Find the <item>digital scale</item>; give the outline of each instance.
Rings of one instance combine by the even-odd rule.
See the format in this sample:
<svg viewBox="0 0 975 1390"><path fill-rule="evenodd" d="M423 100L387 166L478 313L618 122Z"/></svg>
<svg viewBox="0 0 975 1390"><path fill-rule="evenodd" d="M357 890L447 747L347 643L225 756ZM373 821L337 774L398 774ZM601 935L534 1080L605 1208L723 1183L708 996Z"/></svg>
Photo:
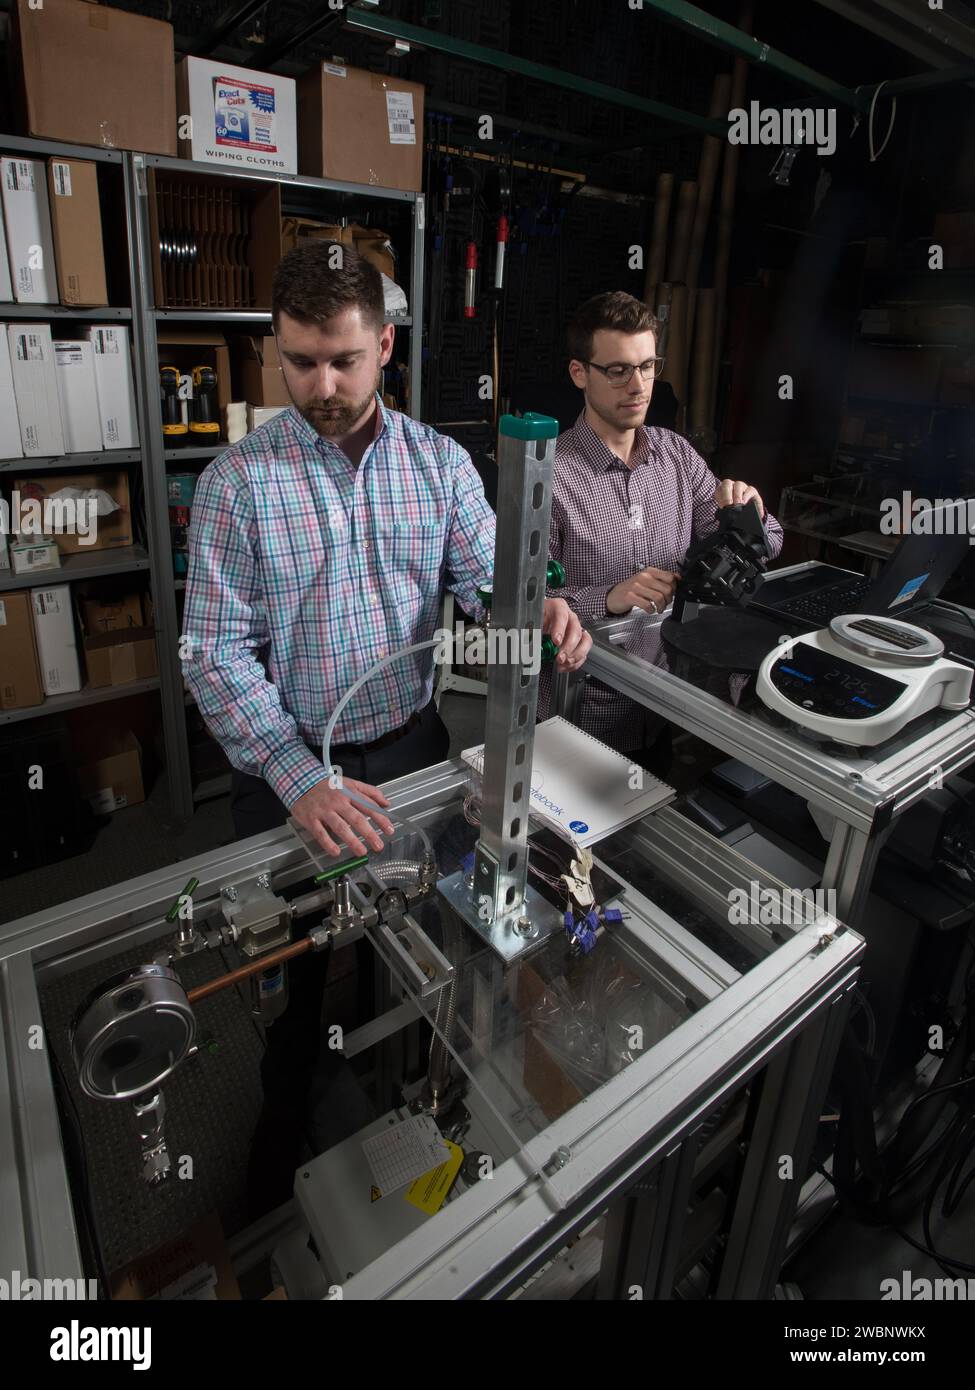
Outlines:
<svg viewBox="0 0 975 1390"><path fill-rule="evenodd" d="M896 735L911 720L937 707L959 712L970 705L973 669L943 657L944 645L935 635L901 620L854 614L834 618L826 628L784 641L767 654L758 672L757 694L766 706L823 738L856 746L874 746Z"/></svg>

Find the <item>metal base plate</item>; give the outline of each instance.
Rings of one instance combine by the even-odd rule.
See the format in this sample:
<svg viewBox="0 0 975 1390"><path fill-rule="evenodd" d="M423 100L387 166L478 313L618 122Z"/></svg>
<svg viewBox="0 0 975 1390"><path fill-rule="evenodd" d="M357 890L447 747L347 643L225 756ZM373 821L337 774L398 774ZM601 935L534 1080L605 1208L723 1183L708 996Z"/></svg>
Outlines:
<svg viewBox="0 0 975 1390"><path fill-rule="evenodd" d="M564 929L564 916L530 885L526 889L524 903L516 910L492 922L481 921L473 897L473 893L463 872L459 872L438 881L437 891L469 926L508 964L534 950L552 935ZM516 929L520 917L528 917L532 925L531 935L525 935Z"/></svg>

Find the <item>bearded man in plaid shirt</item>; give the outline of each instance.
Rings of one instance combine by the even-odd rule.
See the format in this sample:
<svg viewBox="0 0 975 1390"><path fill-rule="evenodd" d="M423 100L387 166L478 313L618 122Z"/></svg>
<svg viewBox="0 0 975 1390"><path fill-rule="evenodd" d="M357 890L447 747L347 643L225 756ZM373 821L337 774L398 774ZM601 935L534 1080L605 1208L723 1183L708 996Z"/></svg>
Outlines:
<svg viewBox="0 0 975 1390"><path fill-rule="evenodd" d="M283 823L290 813L330 854L379 852L392 828L378 784L445 759L450 739L432 701L433 652L423 652L382 668L346 704L335 727L331 756L348 786L371 804L362 808L331 783L320 755L330 711L358 678L388 654L435 636L446 586L476 618L484 616L475 589L493 576L495 519L469 456L453 440L384 405L379 393L383 368L392 356L394 328L386 323L380 271L348 248L317 240L291 251L276 269L272 291L272 322L291 407L218 456L203 472L193 500L184 624L185 678L205 721L233 765L232 813L237 836L251 836ZM262 1067L265 1103L251 1155L251 1214L289 1198L297 1165L307 1100L316 1066L336 1056L320 1049L326 953L303 957L290 972L290 1004L269 1029ZM592 641L563 599L545 599L542 627L560 648L559 668L570 671L583 663Z"/></svg>

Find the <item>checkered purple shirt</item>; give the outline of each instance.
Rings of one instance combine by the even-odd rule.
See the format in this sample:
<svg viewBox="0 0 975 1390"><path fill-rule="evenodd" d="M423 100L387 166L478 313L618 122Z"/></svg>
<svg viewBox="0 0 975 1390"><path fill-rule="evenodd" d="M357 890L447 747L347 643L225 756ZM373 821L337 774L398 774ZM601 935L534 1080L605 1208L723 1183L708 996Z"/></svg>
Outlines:
<svg viewBox="0 0 975 1390"><path fill-rule="evenodd" d="M558 592L584 620L607 618L606 598L610 589L647 565L678 573L689 544L717 528L715 493L720 481L682 435L660 427L639 426L633 445L632 468L623 463L593 431L582 412L573 426L558 437L554 470L550 554L564 565L567 586ZM590 678L579 706L579 722L590 732L622 749L635 749L653 738L663 722L653 715L645 728L643 708ZM768 513L764 521L774 556L781 550L783 535L780 524ZM539 718L547 716L550 697L550 676L545 676L539 694Z"/></svg>
<svg viewBox="0 0 975 1390"><path fill-rule="evenodd" d="M321 437L292 407L221 454L203 473L195 493L191 517L184 636L191 640L183 674L207 724L236 769L263 777L288 808L325 777L321 761L308 748L320 749L328 716L343 693L381 656L435 635L445 585L454 590L467 612L482 616L475 588L493 572L495 520L468 454L454 441L380 403L376 434L357 469L335 444ZM368 742L401 725L432 698L433 648L384 668L345 707L334 731L333 743Z"/></svg>

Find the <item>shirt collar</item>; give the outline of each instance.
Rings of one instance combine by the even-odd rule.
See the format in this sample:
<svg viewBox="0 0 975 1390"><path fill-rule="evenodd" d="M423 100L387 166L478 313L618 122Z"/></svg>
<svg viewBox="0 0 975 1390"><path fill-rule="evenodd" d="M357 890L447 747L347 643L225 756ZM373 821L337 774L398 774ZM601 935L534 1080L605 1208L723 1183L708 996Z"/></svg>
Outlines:
<svg viewBox="0 0 975 1390"><path fill-rule="evenodd" d="M627 469L627 465L606 444L595 432L587 421L584 407L573 428L574 442L580 451L595 471L608 471L614 468ZM637 426L631 457L634 462L634 467L649 460L651 451L649 431L645 425Z"/></svg>

